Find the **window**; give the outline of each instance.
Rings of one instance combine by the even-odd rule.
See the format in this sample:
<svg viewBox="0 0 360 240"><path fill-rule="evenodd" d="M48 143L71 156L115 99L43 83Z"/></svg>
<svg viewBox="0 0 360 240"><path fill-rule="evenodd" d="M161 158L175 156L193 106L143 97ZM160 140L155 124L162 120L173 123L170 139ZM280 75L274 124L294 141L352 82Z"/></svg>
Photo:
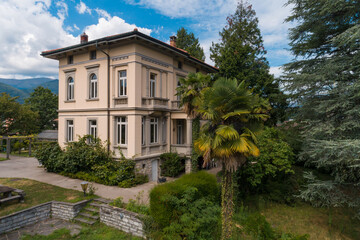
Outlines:
<svg viewBox="0 0 360 240"><path fill-rule="evenodd" d="M180 82L180 78L183 78L180 76L176 76L177 83L177 87L180 87L181 86ZM177 101L180 101L181 100L181 96L179 95L177 95Z"/></svg>
<svg viewBox="0 0 360 240"><path fill-rule="evenodd" d="M90 94L89 98L92 99L96 99L98 95L98 88L97 90L98 86L98 82L96 74L91 74L90 79Z"/></svg>
<svg viewBox="0 0 360 240"><path fill-rule="evenodd" d="M126 117L117 117L117 144L126 144L126 134L127 124Z"/></svg>
<svg viewBox="0 0 360 240"><path fill-rule="evenodd" d="M150 121L150 143L157 143L158 141L158 118L151 118Z"/></svg>
<svg viewBox="0 0 360 240"><path fill-rule="evenodd" d="M74 129L73 120L67 120L67 136L66 138L67 142L72 142L73 140Z"/></svg>
<svg viewBox="0 0 360 240"><path fill-rule="evenodd" d="M163 118L162 121L162 142L165 143L166 143L167 126L167 118Z"/></svg>
<svg viewBox="0 0 360 240"><path fill-rule="evenodd" d="M96 59L96 50L92 50L94 51L90 51L90 60Z"/></svg>
<svg viewBox="0 0 360 240"><path fill-rule="evenodd" d="M178 61L178 68L181 69L182 69L183 65L181 61Z"/></svg>
<svg viewBox="0 0 360 240"><path fill-rule="evenodd" d="M183 144L183 121L181 120L177 120L177 144Z"/></svg>
<svg viewBox="0 0 360 240"><path fill-rule="evenodd" d="M68 64L73 64L73 55L69 55L71 56L68 56L67 60Z"/></svg>
<svg viewBox="0 0 360 240"><path fill-rule="evenodd" d="M74 79L71 77L69 77L67 83L67 100L73 100L74 98Z"/></svg>
<svg viewBox="0 0 360 240"><path fill-rule="evenodd" d="M91 135L95 140L97 137L97 121L95 120L90 120L89 123L89 135Z"/></svg>
<svg viewBox="0 0 360 240"><path fill-rule="evenodd" d="M126 70L124 70L119 72L119 96L126 96L127 94L127 74Z"/></svg>
<svg viewBox="0 0 360 240"><path fill-rule="evenodd" d="M141 142L142 140L142 145L145 145L145 117L142 117L142 131L141 132L142 136L141 134L142 139Z"/></svg>
<svg viewBox="0 0 360 240"><path fill-rule="evenodd" d="M150 75L150 97L155 97L156 87L156 74L152 73Z"/></svg>
<svg viewBox="0 0 360 240"><path fill-rule="evenodd" d="M196 68L196 73L200 72L199 71L199 68Z"/></svg>

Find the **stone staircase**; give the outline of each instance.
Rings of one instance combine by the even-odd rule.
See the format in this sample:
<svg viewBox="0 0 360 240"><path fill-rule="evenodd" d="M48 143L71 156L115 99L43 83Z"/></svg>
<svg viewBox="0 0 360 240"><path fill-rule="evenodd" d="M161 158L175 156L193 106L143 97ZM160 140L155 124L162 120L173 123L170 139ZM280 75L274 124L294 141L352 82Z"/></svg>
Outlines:
<svg viewBox="0 0 360 240"><path fill-rule="evenodd" d="M87 224L92 225L99 221L99 217L100 207L101 204L108 204L112 201L106 199L100 198L98 198L93 200L85 207L84 207L74 219L74 220L78 222Z"/></svg>

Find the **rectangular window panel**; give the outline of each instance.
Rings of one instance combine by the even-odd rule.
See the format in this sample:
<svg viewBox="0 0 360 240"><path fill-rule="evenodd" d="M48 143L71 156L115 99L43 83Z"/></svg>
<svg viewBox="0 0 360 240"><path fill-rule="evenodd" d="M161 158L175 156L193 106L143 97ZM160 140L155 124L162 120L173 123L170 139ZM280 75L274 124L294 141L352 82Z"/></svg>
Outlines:
<svg viewBox="0 0 360 240"><path fill-rule="evenodd" d="M126 144L126 138L127 124L126 117L118 117L117 120L117 144Z"/></svg>
<svg viewBox="0 0 360 240"><path fill-rule="evenodd" d="M95 120L90 120L89 123L89 133L94 139L97 138L97 121Z"/></svg>
<svg viewBox="0 0 360 240"><path fill-rule="evenodd" d="M126 96L127 94L127 79L126 70L122 71L120 71L119 74L119 96Z"/></svg>
<svg viewBox="0 0 360 240"><path fill-rule="evenodd" d="M152 73L150 75L150 97L155 97L156 93L156 74Z"/></svg>
<svg viewBox="0 0 360 240"><path fill-rule="evenodd" d="M158 118L153 118L151 119L150 120L150 143L158 143Z"/></svg>
<svg viewBox="0 0 360 240"><path fill-rule="evenodd" d="M142 136L142 145L145 145L145 117L142 117L142 132L141 130Z"/></svg>
<svg viewBox="0 0 360 240"><path fill-rule="evenodd" d="M162 142L165 143L166 143L167 126L167 118L163 118L162 127Z"/></svg>
<svg viewBox="0 0 360 240"><path fill-rule="evenodd" d="M74 129L73 120L68 120L67 123L67 142L72 142L73 140Z"/></svg>

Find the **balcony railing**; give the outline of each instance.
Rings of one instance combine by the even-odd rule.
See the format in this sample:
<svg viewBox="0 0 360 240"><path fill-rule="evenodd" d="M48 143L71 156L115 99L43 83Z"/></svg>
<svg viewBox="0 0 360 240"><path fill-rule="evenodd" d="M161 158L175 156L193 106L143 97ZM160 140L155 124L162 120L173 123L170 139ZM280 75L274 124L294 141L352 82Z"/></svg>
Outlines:
<svg viewBox="0 0 360 240"><path fill-rule="evenodd" d="M128 103L128 98L126 97L120 97L118 98L114 98L114 105L116 106L120 106L127 105Z"/></svg>
<svg viewBox="0 0 360 240"><path fill-rule="evenodd" d="M163 107L167 108L168 106L168 101L169 101L168 99L160 98L142 98L142 105L152 107L160 107L165 108Z"/></svg>
<svg viewBox="0 0 360 240"><path fill-rule="evenodd" d="M176 100L178 101L171 101L171 108L174 109L179 110L180 108L180 101Z"/></svg>

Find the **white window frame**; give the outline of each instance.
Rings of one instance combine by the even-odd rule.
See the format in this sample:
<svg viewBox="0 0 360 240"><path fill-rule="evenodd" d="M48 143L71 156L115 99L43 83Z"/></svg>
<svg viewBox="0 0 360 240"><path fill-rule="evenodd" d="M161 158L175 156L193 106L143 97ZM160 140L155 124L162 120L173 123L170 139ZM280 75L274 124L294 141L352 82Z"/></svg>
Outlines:
<svg viewBox="0 0 360 240"><path fill-rule="evenodd" d="M89 120L89 135L91 135L95 140L97 137L97 120L93 119ZM96 122L95 123L95 124L92 123Z"/></svg>
<svg viewBox="0 0 360 240"><path fill-rule="evenodd" d="M182 145L180 144L184 144L184 135L183 137L184 133L184 126L183 121L179 120L177 122L177 144Z"/></svg>
<svg viewBox="0 0 360 240"><path fill-rule="evenodd" d="M141 131L142 129L141 134L142 134L141 136L142 138L141 137L142 145L145 145L145 136L146 138L145 133L145 117L142 117L142 127Z"/></svg>
<svg viewBox="0 0 360 240"><path fill-rule="evenodd" d="M74 130L74 120L66 120L66 130L67 128L66 137L66 141L69 142L73 142Z"/></svg>
<svg viewBox="0 0 360 240"><path fill-rule="evenodd" d="M118 145L126 145L127 143L127 118L124 116L120 116L116 118L116 141ZM122 129L123 125L124 126L124 130L123 131L123 127ZM123 142L121 141L124 140Z"/></svg>
<svg viewBox="0 0 360 240"><path fill-rule="evenodd" d="M155 97L156 95L156 77L158 76L154 73L150 73L150 85L149 92L150 90L149 96L151 97ZM154 78L151 77L153 76Z"/></svg>
<svg viewBox="0 0 360 240"><path fill-rule="evenodd" d="M98 78L96 74L94 73L93 72L90 76L89 83L89 99L97 99L98 97ZM95 75L95 79L94 77Z"/></svg>
<svg viewBox="0 0 360 240"><path fill-rule="evenodd" d="M70 76L70 77L67 78L67 100L74 100L74 78ZM72 82L69 81L73 80L72 81Z"/></svg>
<svg viewBox="0 0 360 240"><path fill-rule="evenodd" d="M123 96L127 96L127 71L125 70L120 70L118 74L119 78L118 85L119 85L118 88L118 95L119 97ZM125 76L121 76L121 72L122 73L125 72ZM123 89L122 87L123 85Z"/></svg>
<svg viewBox="0 0 360 240"><path fill-rule="evenodd" d="M158 118L151 118L150 121L150 143L155 144L153 143L158 143Z"/></svg>

